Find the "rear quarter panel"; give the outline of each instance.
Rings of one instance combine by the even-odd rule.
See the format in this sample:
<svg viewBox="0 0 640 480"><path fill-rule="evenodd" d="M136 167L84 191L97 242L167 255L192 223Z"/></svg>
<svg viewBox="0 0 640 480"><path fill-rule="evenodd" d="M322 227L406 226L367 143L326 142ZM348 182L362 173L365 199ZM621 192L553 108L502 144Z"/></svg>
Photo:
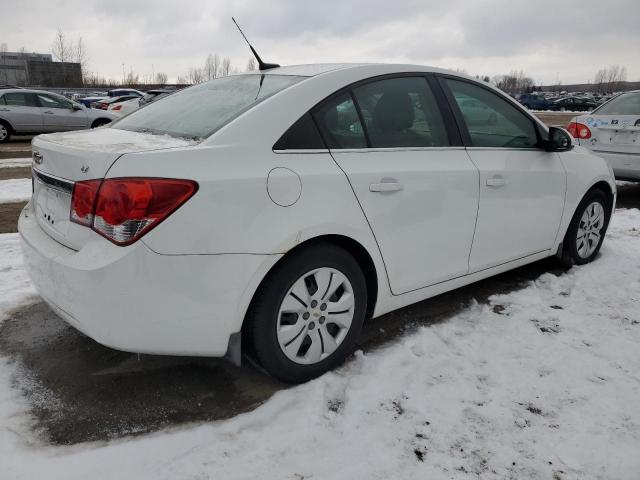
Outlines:
<svg viewBox="0 0 640 480"><path fill-rule="evenodd" d="M567 184L564 210L555 244L556 249L562 241L578 205L588 190L597 183L603 181L607 183L615 196L616 188L613 172L605 160L593 154L584 147L576 146L571 151L559 153L559 156L567 173Z"/></svg>

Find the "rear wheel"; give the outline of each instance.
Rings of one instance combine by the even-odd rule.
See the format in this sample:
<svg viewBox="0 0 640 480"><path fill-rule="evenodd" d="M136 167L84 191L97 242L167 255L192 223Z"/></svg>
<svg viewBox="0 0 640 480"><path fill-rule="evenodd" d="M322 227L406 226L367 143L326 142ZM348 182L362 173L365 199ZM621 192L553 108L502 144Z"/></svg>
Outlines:
<svg viewBox="0 0 640 480"><path fill-rule="evenodd" d="M329 244L319 244L293 253L269 275L254 298L247 319L247 335L259 363L273 376L287 383L299 383L312 379L341 364L352 351L365 317L367 298L365 277L356 260L343 248Z"/></svg>
<svg viewBox="0 0 640 480"><path fill-rule="evenodd" d="M3 143L8 142L11 137L12 133L11 127L6 123L6 122L0 121L0 143Z"/></svg>
<svg viewBox="0 0 640 480"><path fill-rule="evenodd" d="M609 223L610 213L606 196L601 190L592 190L583 198L575 212L563 243L563 252L562 261L568 266L575 264L581 265L591 262L599 252Z"/></svg>

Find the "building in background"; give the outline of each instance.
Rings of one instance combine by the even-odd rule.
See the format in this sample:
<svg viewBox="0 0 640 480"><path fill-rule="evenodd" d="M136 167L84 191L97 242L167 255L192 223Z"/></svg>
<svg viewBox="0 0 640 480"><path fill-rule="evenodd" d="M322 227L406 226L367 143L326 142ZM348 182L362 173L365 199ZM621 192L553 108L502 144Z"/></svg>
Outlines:
<svg viewBox="0 0 640 480"><path fill-rule="evenodd" d="M79 87L83 85L81 67L80 63L64 62L54 62L51 54L16 52L0 52L0 85L36 86L49 87L61 86L66 87Z"/></svg>

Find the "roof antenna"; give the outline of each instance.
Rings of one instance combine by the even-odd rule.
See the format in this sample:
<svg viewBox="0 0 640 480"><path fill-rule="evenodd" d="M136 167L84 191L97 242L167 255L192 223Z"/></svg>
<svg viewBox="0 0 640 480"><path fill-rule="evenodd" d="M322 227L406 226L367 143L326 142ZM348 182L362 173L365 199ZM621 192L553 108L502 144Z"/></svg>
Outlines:
<svg viewBox="0 0 640 480"><path fill-rule="evenodd" d="M236 21L234 17L232 17L232 20L249 46L258 63L259 70L266 70L280 67L279 64L270 63L266 63L262 61L262 60L254 48L250 43L240 27Z"/></svg>

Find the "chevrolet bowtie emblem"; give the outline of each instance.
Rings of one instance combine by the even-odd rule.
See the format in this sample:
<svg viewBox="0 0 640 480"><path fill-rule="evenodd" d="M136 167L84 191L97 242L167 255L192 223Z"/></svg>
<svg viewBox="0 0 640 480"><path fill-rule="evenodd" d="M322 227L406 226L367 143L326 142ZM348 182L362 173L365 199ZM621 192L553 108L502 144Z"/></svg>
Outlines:
<svg viewBox="0 0 640 480"><path fill-rule="evenodd" d="M87 165L83 165L81 168L81 172L83 173L87 173L89 170L89 166Z"/></svg>
<svg viewBox="0 0 640 480"><path fill-rule="evenodd" d="M34 151L33 154L33 159L35 163L39 165L43 163L43 157L41 153L37 151Z"/></svg>

